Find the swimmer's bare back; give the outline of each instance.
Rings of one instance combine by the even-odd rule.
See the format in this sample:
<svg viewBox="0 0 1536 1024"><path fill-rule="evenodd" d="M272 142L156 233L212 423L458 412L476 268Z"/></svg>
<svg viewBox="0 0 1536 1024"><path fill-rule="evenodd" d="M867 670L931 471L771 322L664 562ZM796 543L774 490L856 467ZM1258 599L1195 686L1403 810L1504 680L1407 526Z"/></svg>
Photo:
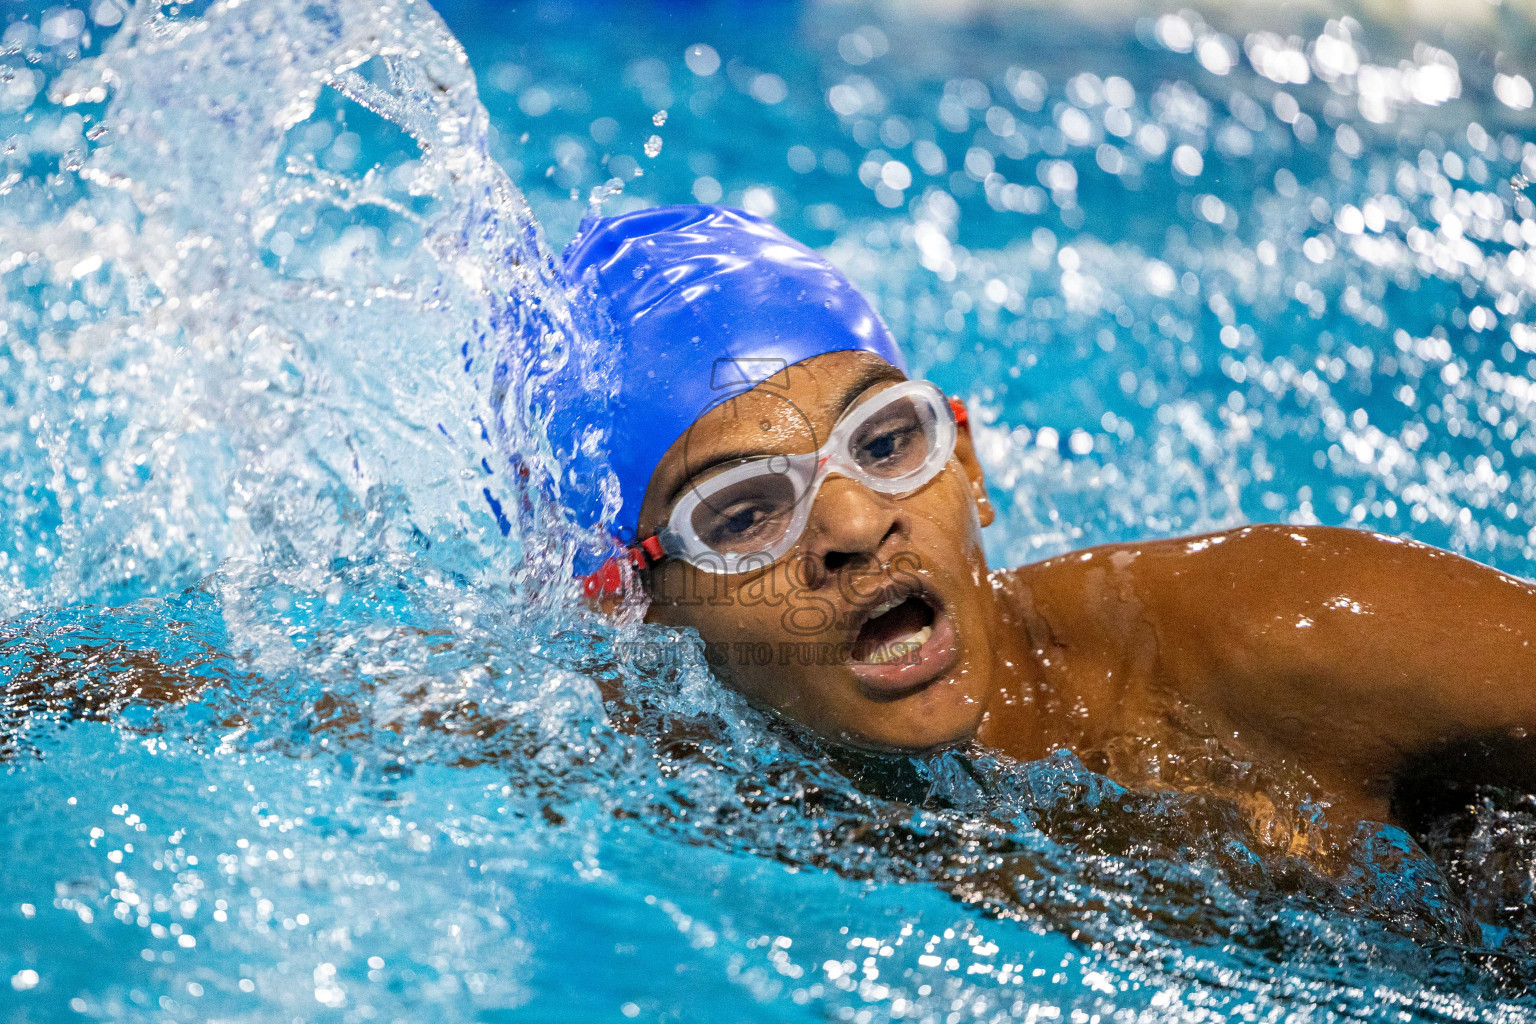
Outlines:
<svg viewBox="0 0 1536 1024"><path fill-rule="evenodd" d="M1194 739L1214 740L1237 757L1292 765L1314 778L1332 804L1329 819L1393 821L1393 784L1426 758L1465 742L1490 742L1523 750L1509 784L1529 787L1536 764L1536 587L1470 560L1415 542L1341 528L1254 526L1197 537L1103 546L992 575L1020 648L998 654L1018 662L997 676L1010 680L979 731L980 740L1019 758L1037 758L1061 746L1091 757L1129 736L1175 745Z"/></svg>

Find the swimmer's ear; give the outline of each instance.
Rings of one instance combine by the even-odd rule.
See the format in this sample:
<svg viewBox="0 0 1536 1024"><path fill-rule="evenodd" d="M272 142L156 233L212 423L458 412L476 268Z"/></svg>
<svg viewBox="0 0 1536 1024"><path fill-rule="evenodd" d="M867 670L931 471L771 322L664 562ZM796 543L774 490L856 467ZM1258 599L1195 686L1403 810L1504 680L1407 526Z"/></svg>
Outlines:
<svg viewBox="0 0 1536 1024"><path fill-rule="evenodd" d="M995 512L986 491L984 473L975 455L968 419L961 419L958 424L955 454L965 472L982 527L988 526L995 520Z"/></svg>

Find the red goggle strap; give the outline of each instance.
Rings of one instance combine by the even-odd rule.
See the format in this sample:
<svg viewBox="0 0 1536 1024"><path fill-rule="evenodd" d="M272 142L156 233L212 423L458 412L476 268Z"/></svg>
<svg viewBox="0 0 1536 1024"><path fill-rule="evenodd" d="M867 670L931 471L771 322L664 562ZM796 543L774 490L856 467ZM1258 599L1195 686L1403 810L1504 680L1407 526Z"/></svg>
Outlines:
<svg viewBox="0 0 1536 1024"><path fill-rule="evenodd" d="M666 556L659 536L653 535L627 548L627 553L631 561L637 569L647 569L659 562Z"/></svg>
<svg viewBox="0 0 1536 1024"><path fill-rule="evenodd" d="M949 404L954 416L957 426L968 430L968 415L966 407L963 401L957 398L949 398Z"/></svg>
<svg viewBox="0 0 1536 1024"><path fill-rule="evenodd" d="M597 571L582 578L583 592L588 599L622 595L623 581L620 559L614 558L606 562ZM647 569L659 562L665 555L659 537L653 535L627 548L625 555L636 569Z"/></svg>

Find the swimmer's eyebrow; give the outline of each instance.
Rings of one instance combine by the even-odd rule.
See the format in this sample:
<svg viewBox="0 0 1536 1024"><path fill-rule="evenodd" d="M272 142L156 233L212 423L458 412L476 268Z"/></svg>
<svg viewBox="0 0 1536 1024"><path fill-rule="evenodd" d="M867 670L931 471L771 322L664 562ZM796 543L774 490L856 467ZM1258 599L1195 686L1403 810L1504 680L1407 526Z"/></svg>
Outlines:
<svg viewBox="0 0 1536 1024"><path fill-rule="evenodd" d="M864 367L844 388L836 400L827 407L835 413L831 417L834 421L872 387L880 383L907 379L901 371L887 362ZM749 447L724 450L713 455L672 488L662 508L668 511L679 494L701 477L724 464L774 453L762 449Z"/></svg>
<svg viewBox="0 0 1536 1024"><path fill-rule="evenodd" d="M837 399L828 406L829 411L833 411L831 418L834 422L863 396L865 392L875 385L889 381L900 381L906 379L904 374L898 369L890 364L881 362L864 368L844 389Z"/></svg>

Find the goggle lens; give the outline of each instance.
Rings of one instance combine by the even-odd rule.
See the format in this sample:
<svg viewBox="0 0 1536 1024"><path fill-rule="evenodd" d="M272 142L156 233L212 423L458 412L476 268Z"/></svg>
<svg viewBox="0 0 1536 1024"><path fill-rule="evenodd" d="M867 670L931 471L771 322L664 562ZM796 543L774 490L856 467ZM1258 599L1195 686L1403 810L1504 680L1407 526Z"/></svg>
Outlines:
<svg viewBox="0 0 1536 1024"><path fill-rule="evenodd" d="M736 480L703 495L690 517L693 534L709 549L723 555L742 555L762 552L771 548L781 541L792 519L798 491L790 475L766 465L763 473Z"/></svg>
<svg viewBox="0 0 1536 1024"><path fill-rule="evenodd" d="M920 470L926 465L937 443L937 421L930 403L905 398L885 405L859 426L850 440L849 454L853 463L869 475L887 480L899 480Z"/></svg>

